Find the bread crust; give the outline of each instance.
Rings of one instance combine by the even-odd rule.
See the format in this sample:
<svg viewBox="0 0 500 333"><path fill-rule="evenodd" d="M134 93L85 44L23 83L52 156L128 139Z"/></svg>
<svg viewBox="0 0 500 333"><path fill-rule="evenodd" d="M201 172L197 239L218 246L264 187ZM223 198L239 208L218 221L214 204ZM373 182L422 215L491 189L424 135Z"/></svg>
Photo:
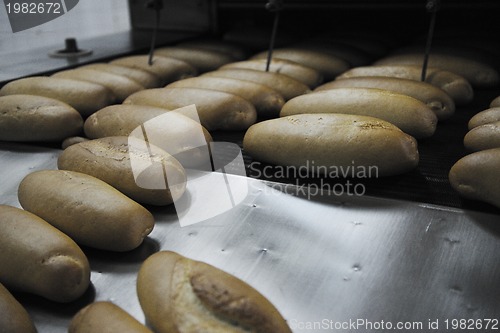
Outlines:
<svg viewBox="0 0 500 333"><path fill-rule="evenodd" d="M162 251L148 258L139 271L137 287L140 302L148 321L152 326L154 330L160 333L172 333L219 332L223 333L244 332L275 333L291 333L289 327L274 306L263 296L243 281L208 264L186 258L176 253L168 251Z"/></svg>

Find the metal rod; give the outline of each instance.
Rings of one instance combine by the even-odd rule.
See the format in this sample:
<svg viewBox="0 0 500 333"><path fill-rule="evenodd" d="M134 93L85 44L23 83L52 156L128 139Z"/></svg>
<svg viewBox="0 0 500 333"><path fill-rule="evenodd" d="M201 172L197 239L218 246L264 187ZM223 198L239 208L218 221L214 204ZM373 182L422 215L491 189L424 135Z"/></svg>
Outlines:
<svg viewBox="0 0 500 333"><path fill-rule="evenodd" d="M269 12L275 12L275 15L273 27L271 34L270 43L268 52L267 57L266 68L266 72L269 72L270 66L272 60L272 56L275 45L278 28L279 24L280 12L284 6L284 0L269 0L265 7Z"/></svg>
<svg viewBox="0 0 500 333"><path fill-rule="evenodd" d="M272 33L271 36L269 49L267 57L266 68L266 72L268 72L270 68L270 65L272 60L272 56L275 44L278 27L279 23L280 11L276 11L273 27Z"/></svg>
<svg viewBox="0 0 500 333"><path fill-rule="evenodd" d="M425 48L424 59L422 67L421 80L423 83L426 79L426 77L431 48L434 35L435 26L436 22L437 12L440 6L440 0L429 0L426 5L427 9L431 12L431 19L428 32L426 44Z"/></svg>
<svg viewBox="0 0 500 333"><path fill-rule="evenodd" d="M153 8L155 11L155 25L153 30L151 43L148 60L148 66L152 66L153 62L154 50L155 50L157 35L159 29L160 21L160 12L163 6L162 1L163 0L153 0L146 5L150 8Z"/></svg>

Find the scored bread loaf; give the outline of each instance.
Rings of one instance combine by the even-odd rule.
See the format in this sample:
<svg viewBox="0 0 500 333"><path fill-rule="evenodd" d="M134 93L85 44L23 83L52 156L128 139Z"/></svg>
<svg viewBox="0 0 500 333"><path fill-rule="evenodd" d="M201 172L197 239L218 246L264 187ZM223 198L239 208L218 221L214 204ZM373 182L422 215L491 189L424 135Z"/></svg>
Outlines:
<svg viewBox="0 0 500 333"><path fill-rule="evenodd" d="M145 139L173 156L185 167L197 167L206 164L210 159L208 146L212 139L211 135L202 125L188 117L176 112L170 112L165 109L148 106L127 104L120 104L104 108L95 113L86 120L84 126L85 133L89 138L94 139L115 136L132 136Z"/></svg>
<svg viewBox="0 0 500 333"><path fill-rule="evenodd" d="M217 268L202 262L192 260L170 251L162 251L151 256L145 261L140 269L137 280L137 291L140 303L148 322L156 333L241 333L248 332L271 333L291 333L290 329L277 309L260 293L243 281Z"/></svg>
<svg viewBox="0 0 500 333"><path fill-rule="evenodd" d="M152 144L133 137L115 136L86 141L68 147L58 156L58 168L62 170L69 170L84 173L100 179L117 189L138 203L163 206L170 204L182 196L186 187L186 175L185 170L177 160L165 151Z"/></svg>

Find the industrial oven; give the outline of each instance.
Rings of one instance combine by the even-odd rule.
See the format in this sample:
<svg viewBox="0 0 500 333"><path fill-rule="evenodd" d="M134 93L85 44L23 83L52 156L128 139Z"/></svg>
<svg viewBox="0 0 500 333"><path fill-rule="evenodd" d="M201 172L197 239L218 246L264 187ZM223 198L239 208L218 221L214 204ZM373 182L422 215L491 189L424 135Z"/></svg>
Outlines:
<svg viewBox="0 0 500 333"><path fill-rule="evenodd" d="M449 185L448 172L456 161L467 154L463 144L468 120L475 114L488 108L489 103L500 94L498 87L474 90L474 101L459 108L449 120L438 124L435 136L418 142L420 161L416 170L402 175L361 181L364 191L361 196L323 192L311 195L311 189L328 184L330 189L339 181L304 177L300 179L267 176L264 171L271 165L257 164L243 149L241 156L247 177L248 191L242 201L229 210L196 224L181 226L174 206L150 208L156 219L155 229L139 248L123 254L84 248L91 265L91 288L76 302L60 304L22 293L15 294L31 315L40 333L66 332L71 317L85 305L98 300L110 300L144 323L144 316L136 296L136 276L141 263L150 255L161 250L172 250L191 258L207 262L244 280L268 298L287 320L293 332L324 331L353 332L419 331L493 332L500 329L500 241L500 209L492 205L463 198ZM430 1L420 0L295 0L275 1L253 0L164 0L160 11L154 9L155 0L114 1L109 11L87 16L89 21L119 14L127 16L130 24L122 31L88 37L68 36L62 30L36 48L9 49L15 38L30 37L28 31L0 39L0 86L21 77L43 75L93 62L109 61L120 56L149 53L155 29L157 46L174 45L178 42L203 38L220 39L239 44L248 56L268 49L275 30L274 47L328 33L343 38L375 39L385 45L387 52L419 39L425 41L433 14L426 7ZM491 41L492 54L498 51L500 3L493 1L442 0L435 17L434 35L483 36L486 44ZM35 170L57 168L57 158L61 152L59 144L28 144L0 142L0 204L19 206L17 188L22 178ZM64 38L77 37L78 47L91 52L78 57L54 57L49 55L64 47ZM211 133L215 141L242 145L244 131ZM488 329L463 325L488 320L493 324ZM67 13L78 17L80 4ZM403 324L397 331L390 325ZM98 0L91 5L100 8ZM280 6L269 9L269 3ZM234 150L227 155L234 158Z"/></svg>

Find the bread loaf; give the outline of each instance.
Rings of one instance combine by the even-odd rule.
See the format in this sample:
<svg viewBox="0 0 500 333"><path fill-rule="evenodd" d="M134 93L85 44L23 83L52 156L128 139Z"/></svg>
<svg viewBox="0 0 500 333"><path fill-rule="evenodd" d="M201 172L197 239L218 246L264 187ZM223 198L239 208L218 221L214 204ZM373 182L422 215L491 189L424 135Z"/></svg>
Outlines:
<svg viewBox="0 0 500 333"><path fill-rule="evenodd" d="M61 149L63 149L63 150L72 145L75 144L86 141L90 140L89 139L84 137L78 136L72 136L74 137L69 137L64 140L63 141L61 144Z"/></svg>
<svg viewBox="0 0 500 333"><path fill-rule="evenodd" d="M0 282L0 332L11 333L36 333L37 331L29 314L25 309L4 286Z"/></svg>
<svg viewBox="0 0 500 333"><path fill-rule="evenodd" d="M243 143L244 150L256 160L268 163L296 168L307 168L311 174L319 174L328 177L332 174L336 176L345 172L350 176L361 174L363 178L373 178L404 173L412 170L417 166L419 159L416 140L403 132L395 126L381 119L366 116L339 114L300 114L266 121L255 124L246 132Z"/></svg>
<svg viewBox="0 0 500 333"><path fill-rule="evenodd" d="M469 131L464 138L464 145L468 151L477 151L495 148L500 148L500 121L490 123L476 127Z"/></svg>
<svg viewBox="0 0 500 333"><path fill-rule="evenodd" d="M274 59L270 62L269 71L271 72L283 74L289 76L298 81L301 82L311 88L318 86L323 81L323 77L320 72L310 67L307 67L293 61L282 59ZM255 60L250 60L234 62L225 65L219 68L224 69L238 68L266 71L267 59L253 59Z"/></svg>
<svg viewBox="0 0 500 333"><path fill-rule="evenodd" d="M172 83L167 86L167 88L189 88L210 89L230 93L241 97L247 100L253 104L259 116L266 118L276 117L279 113L285 102L283 96L276 91L264 85L252 82L235 79L210 77L198 77L181 80Z"/></svg>
<svg viewBox="0 0 500 333"><path fill-rule="evenodd" d="M469 121L468 125L468 129L471 130L476 127L483 125L500 121L500 107L493 107L486 110L480 112L473 116Z"/></svg>
<svg viewBox="0 0 500 333"><path fill-rule="evenodd" d="M138 55L134 56L129 56L116 59L110 62L110 64L144 70L157 76L161 80L161 85L165 85L171 82L181 79L198 75L197 74L197 70L186 62L178 59L156 56L153 59L153 63L149 65L149 55Z"/></svg>
<svg viewBox="0 0 500 333"><path fill-rule="evenodd" d="M99 84L104 86L111 90L115 96L118 103L120 103L126 98L133 93L144 89L144 87L136 82L124 76L92 69L81 69L66 70L58 72L52 75L52 77L70 79Z"/></svg>
<svg viewBox="0 0 500 333"><path fill-rule="evenodd" d="M246 129L256 121L257 113L254 106L248 101L234 94L213 90L194 88L160 88L156 89L150 89L138 92L130 96L125 100L124 104L144 105L158 107L173 110L194 104L196 107L201 125L208 130L242 130Z"/></svg>
<svg viewBox="0 0 500 333"><path fill-rule="evenodd" d="M371 116L385 120L395 125L405 132L418 139L432 136L436 130L437 118L433 111L422 102L409 96L379 89L369 88L339 88L320 91L296 97L285 104L280 113L281 117L305 113L324 113L347 114Z"/></svg>
<svg viewBox="0 0 500 333"><path fill-rule="evenodd" d="M66 148L58 157L58 169L74 171L90 175L102 180L134 200L142 204L167 205L181 197L185 190L186 180L185 170L177 160L163 150L140 139L120 136L102 138L79 143Z"/></svg>
<svg viewBox="0 0 500 333"><path fill-rule="evenodd" d="M98 301L90 304L83 308L72 318L68 329L68 333L152 333L152 331L138 321L120 307L110 302L104 301Z"/></svg>
<svg viewBox="0 0 500 333"><path fill-rule="evenodd" d="M196 333L200 332L211 333L226 333L247 332L274 333L291 332L285 321L275 307L263 296L250 286L241 280L210 265L186 258L174 252L163 251L150 256L144 263L139 272L137 282L137 290L140 303L148 322L156 333Z"/></svg>
<svg viewBox="0 0 500 333"><path fill-rule="evenodd" d="M500 148L478 151L468 155L457 161L450 171L449 175L449 179L452 186L458 193L467 198L474 200L478 200L486 202L500 208L500 167Z"/></svg>
<svg viewBox="0 0 500 333"><path fill-rule="evenodd" d="M287 100L300 95L310 92L309 87L301 82L294 79L289 76L283 74L271 72L266 72L258 70L238 68L229 68L223 69L206 73L202 75L203 77L208 76L212 77L229 78L237 79L261 84L275 90L283 96Z"/></svg>
<svg viewBox="0 0 500 333"><path fill-rule="evenodd" d="M145 88L156 88L161 86L161 82L158 76L146 71L141 69L122 66L105 63L95 63L87 65L81 66L80 65L79 69L91 69L110 73L123 76L133 80Z"/></svg>
<svg viewBox="0 0 500 333"><path fill-rule="evenodd" d="M500 75L498 71L490 65L477 60L467 58L451 54L439 54L433 53L429 58L428 66L430 67L437 68L458 74L463 77L471 83L473 87L491 87L497 85L500 81ZM422 66L424 59L424 53L411 53L409 54L399 54L385 57L375 62L375 65L405 65Z"/></svg>
<svg viewBox="0 0 500 333"><path fill-rule="evenodd" d="M182 46L169 46L167 47L162 47L155 50L155 54L159 56L169 57L185 61L195 68L201 73L217 69L225 64L235 61L236 59L227 54L219 51L213 50L199 49Z"/></svg>
<svg viewBox="0 0 500 333"><path fill-rule="evenodd" d="M387 90L410 96L422 101L435 112L439 120L443 120L447 119L453 115L455 111L455 105L451 97L442 90L431 85L425 82L420 82L412 80L388 77L354 77L352 78L340 79L326 83L315 89L315 91L327 90L334 88L374 88Z"/></svg>
<svg viewBox="0 0 500 333"><path fill-rule="evenodd" d="M138 247L152 230L154 225L154 218L149 211L106 183L94 177L79 172L56 170L41 170L28 175L21 181L18 191L19 202L24 209L40 217L69 236L79 244L100 249L114 251L129 251Z"/></svg>
<svg viewBox="0 0 500 333"><path fill-rule="evenodd" d="M0 89L0 96L19 94L34 95L42 96L52 98L68 104L74 108L84 117L88 116L93 113L102 108L113 103L116 98L111 90L101 85L93 83L69 79L50 77L30 77L9 82Z"/></svg>
<svg viewBox="0 0 500 333"><path fill-rule="evenodd" d="M427 68L425 83L426 82L443 90L453 99L456 105L463 105L471 102L474 96L473 89L469 82L461 76L451 72L433 68ZM385 66L370 66L353 68L345 72L336 78L341 79L355 77L392 77L421 81L422 68L415 66L394 65L394 66L387 65Z"/></svg>
<svg viewBox="0 0 500 333"><path fill-rule="evenodd" d="M296 47L298 48L278 48L273 51L273 58L289 60L314 69L319 71L323 75L325 80L331 80L351 67L346 60L327 53L313 50L309 50ZM250 59L263 59L267 58L267 52L261 52Z"/></svg>
<svg viewBox="0 0 500 333"><path fill-rule="evenodd" d="M73 240L39 217L21 209L4 205L0 205L0 256L0 282L10 289L12 289L35 294L56 302L71 302L80 297L88 288L90 281L90 272L89 263L85 255Z"/></svg>
<svg viewBox="0 0 500 333"><path fill-rule="evenodd" d="M10 95L0 97L0 140L7 141L39 142L54 141L61 141L68 137L80 134L83 126L83 120L80 114L73 108L67 104L57 100L40 96L28 95Z"/></svg>
<svg viewBox="0 0 500 333"><path fill-rule="evenodd" d="M173 156L186 168L202 166L210 161L209 149L208 144L213 141L210 133L197 122L176 112L170 112L165 109L140 105L122 104L107 107L96 112L85 121L84 129L87 136L92 139L114 136L131 136L147 140Z"/></svg>

